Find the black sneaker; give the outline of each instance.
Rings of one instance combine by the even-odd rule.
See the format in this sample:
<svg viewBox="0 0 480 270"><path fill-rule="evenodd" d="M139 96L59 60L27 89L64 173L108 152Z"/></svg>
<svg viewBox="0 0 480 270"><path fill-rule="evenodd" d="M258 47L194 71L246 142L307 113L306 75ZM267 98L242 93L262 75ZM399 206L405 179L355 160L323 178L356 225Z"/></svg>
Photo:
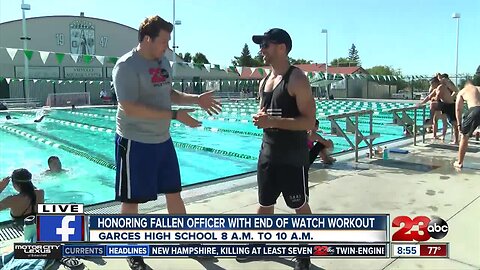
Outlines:
<svg viewBox="0 0 480 270"><path fill-rule="evenodd" d="M294 270L309 270L311 265L310 258L306 257L297 257L295 258L296 260Z"/></svg>
<svg viewBox="0 0 480 270"><path fill-rule="evenodd" d="M145 270L147 269L147 265L144 262L142 257L137 256L135 257L127 257L127 259L130 269L135 270Z"/></svg>

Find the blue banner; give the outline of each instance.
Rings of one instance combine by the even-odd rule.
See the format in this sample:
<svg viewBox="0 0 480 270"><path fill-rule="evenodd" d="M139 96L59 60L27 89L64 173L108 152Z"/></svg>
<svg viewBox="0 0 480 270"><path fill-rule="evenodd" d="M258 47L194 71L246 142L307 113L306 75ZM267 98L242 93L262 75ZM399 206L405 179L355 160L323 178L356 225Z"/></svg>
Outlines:
<svg viewBox="0 0 480 270"><path fill-rule="evenodd" d="M87 244L83 244L81 245L63 245L62 248L62 255L65 257L101 257L106 255L105 250L105 246L103 245Z"/></svg>
<svg viewBox="0 0 480 270"><path fill-rule="evenodd" d="M106 245L106 255L110 257L116 256L120 257L131 256L149 256L149 245Z"/></svg>
<svg viewBox="0 0 480 270"><path fill-rule="evenodd" d="M143 215L127 216L116 215L112 216L89 216L89 229L92 230L204 230L384 230L386 231L388 227L388 215L311 215L307 216L293 215L280 215L270 216L248 215L191 215L183 216L161 215Z"/></svg>

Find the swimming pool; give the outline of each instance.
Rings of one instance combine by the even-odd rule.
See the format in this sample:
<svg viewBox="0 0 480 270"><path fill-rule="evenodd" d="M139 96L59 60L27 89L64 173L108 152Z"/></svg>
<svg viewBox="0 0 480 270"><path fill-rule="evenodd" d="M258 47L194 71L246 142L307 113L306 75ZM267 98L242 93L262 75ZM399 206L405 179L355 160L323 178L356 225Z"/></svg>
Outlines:
<svg viewBox="0 0 480 270"><path fill-rule="evenodd" d="M74 111L63 109L54 110L39 124L32 122L37 111L25 111L11 112L13 119L6 122L4 113L0 114L0 176L8 175L16 168L24 167L30 170L34 176L33 182L36 186L45 190L47 202L77 203L92 204L108 201L114 199L114 152L115 108L78 108ZM211 117L202 111L197 111L192 115L204 122L201 128L188 128L178 122L172 122L171 132L179 159L183 186L195 184L257 170L256 161L260 147L262 132L252 124L251 115L257 111L258 106L254 100L239 103L233 102L224 103L221 115ZM317 117L320 121L320 129L327 133L330 132L330 122L324 117L333 114L364 109L375 109L374 122L374 131L382 134L377 143L398 139L403 136L403 128L396 126L384 126L392 121L392 116L384 111L393 108L399 108L413 105L409 103L345 101L324 101L317 104ZM47 158L53 155L59 156L67 172L59 176L47 176L42 174L47 168ZM351 146L342 138L324 135L335 142L335 152L347 151ZM10 184L5 191L0 194L0 199L14 193ZM368 118L361 119L360 130L368 130ZM10 219L8 211L1 211L0 222ZM341 127L346 122L339 121Z"/></svg>

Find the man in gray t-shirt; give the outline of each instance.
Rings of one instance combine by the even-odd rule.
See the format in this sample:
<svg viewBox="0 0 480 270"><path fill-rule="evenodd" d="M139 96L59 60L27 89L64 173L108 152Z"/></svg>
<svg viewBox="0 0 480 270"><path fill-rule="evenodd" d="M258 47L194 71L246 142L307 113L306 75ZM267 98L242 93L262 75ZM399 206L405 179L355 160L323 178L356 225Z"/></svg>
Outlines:
<svg viewBox="0 0 480 270"><path fill-rule="evenodd" d="M213 99L213 92L207 92L200 95L190 95L178 92L172 89L171 67L164 54L167 49L173 25L156 16L145 19L141 24L139 30L139 45L119 59L113 70L113 81L118 104L116 127L116 182L115 186L116 200L122 202L121 209L121 214L138 214L138 204L158 199L157 195L161 193L166 195L167 207L169 214L185 214L186 210L180 194L181 188L180 170L177 157L169 131L170 120L177 120L190 127L197 127L202 124L187 114L194 111L193 109L172 110L171 104L197 104L210 114L217 113L221 110L220 103ZM129 257L128 261L131 269L145 269L146 266L141 257Z"/></svg>

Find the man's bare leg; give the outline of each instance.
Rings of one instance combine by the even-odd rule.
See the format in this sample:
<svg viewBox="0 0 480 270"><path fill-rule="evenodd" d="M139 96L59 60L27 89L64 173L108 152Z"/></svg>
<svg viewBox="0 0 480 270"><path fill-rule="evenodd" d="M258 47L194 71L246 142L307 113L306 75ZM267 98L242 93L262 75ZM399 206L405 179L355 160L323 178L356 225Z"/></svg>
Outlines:
<svg viewBox="0 0 480 270"><path fill-rule="evenodd" d="M295 269L310 269L310 263L311 265L310 258L311 257L303 257L297 256L296 259ZM307 201L305 204L299 208L295 210L297 214L304 215L312 214L312 212Z"/></svg>
<svg viewBox="0 0 480 270"><path fill-rule="evenodd" d="M442 136L441 140L444 141L445 141L448 128L448 122L446 118L444 117L440 118L442 119L443 126L442 131Z"/></svg>
<svg viewBox="0 0 480 270"><path fill-rule="evenodd" d="M262 215L270 215L274 214L274 207L273 205L271 206L266 206L268 207L260 206L259 206L257 210L257 214Z"/></svg>
<svg viewBox="0 0 480 270"><path fill-rule="evenodd" d="M121 214L138 214L138 203L130 203L122 202L121 205Z"/></svg>
<svg viewBox="0 0 480 270"><path fill-rule="evenodd" d="M438 139L437 135L438 127L438 112L434 112L433 118L432 121L433 133L433 137L434 139Z"/></svg>
<svg viewBox="0 0 480 270"><path fill-rule="evenodd" d="M452 125L452 126L456 127L454 128L453 129L454 140L453 144L458 145L459 141L459 131L457 126L457 122L453 122ZM467 137L467 144L468 142L468 136L464 136Z"/></svg>
<svg viewBox="0 0 480 270"><path fill-rule="evenodd" d="M308 203L305 203L303 206L297 209L295 209L296 213L299 214L312 214L312 212L310 208Z"/></svg>
<svg viewBox="0 0 480 270"><path fill-rule="evenodd" d="M334 163L336 160L336 159L332 157L328 154L327 149L323 149L320 153L320 157L321 157L323 163L325 164L329 164L329 165Z"/></svg>
<svg viewBox="0 0 480 270"><path fill-rule="evenodd" d="M458 155L458 159L454 164L454 166L458 168L462 168L466 152L468 146L468 142L469 138L467 135L463 134L461 136L460 142ZM458 133L458 130L457 131Z"/></svg>
<svg viewBox="0 0 480 270"><path fill-rule="evenodd" d="M184 203L182 198L180 192L175 193L167 194L166 195L167 209L169 214L186 214L186 211Z"/></svg>

